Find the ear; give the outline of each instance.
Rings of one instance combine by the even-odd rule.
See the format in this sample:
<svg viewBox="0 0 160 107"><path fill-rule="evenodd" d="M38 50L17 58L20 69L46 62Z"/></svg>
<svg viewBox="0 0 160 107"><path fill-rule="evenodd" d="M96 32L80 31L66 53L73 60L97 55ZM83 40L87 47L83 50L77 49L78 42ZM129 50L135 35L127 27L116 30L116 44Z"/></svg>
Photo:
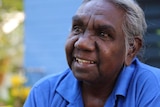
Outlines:
<svg viewBox="0 0 160 107"><path fill-rule="evenodd" d="M133 59L137 54L142 46L142 40L140 38L136 37L135 39L134 37L134 42L131 44L129 44L129 50L128 48L125 61L125 65L128 66L130 65Z"/></svg>

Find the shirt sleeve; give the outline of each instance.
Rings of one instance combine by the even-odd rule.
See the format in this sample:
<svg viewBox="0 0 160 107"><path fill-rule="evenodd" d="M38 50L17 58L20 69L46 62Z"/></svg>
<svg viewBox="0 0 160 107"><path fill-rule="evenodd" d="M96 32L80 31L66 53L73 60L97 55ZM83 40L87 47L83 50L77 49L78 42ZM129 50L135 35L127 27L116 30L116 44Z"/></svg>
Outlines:
<svg viewBox="0 0 160 107"><path fill-rule="evenodd" d="M56 88L57 88L61 81L66 75L69 71L65 71L67 72L63 72L65 73L61 75L52 75L48 77L44 78L39 81L32 87L31 91L24 104L23 107L62 107L58 105L61 105L59 104L66 105L69 103L62 99L64 98L62 97L58 94L56 94L57 92L56 93ZM53 106L50 105L55 105ZM64 107L66 106L61 106Z"/></svg>
<svg viewBox="0 0 160 107"><path fill-rule="evenodd" d="M144 73L143 76L140 77L143 77L138 80L140 82L136 85L141 88L138 88L142 90L138 90L137 93L137 97L138 95L137 100L138 103L137 107L160 107L160 80L159 82L160 77L156 76L158 75L153 74L151 72L147 73Z"/></svg>
<svg viewBox="0 0 160 107"><path fill-rule="evenodd" d="M23 107L50 107L48 106L50 99L50 89L47 87L49 87L48 82L44 82L46 83L36 86L38 85L33 86L33 87L30 93L25 102Z"/></svg>
<svg viewBox="0 0 160 107"><path fill-rule="evenodd" d="M36 104L37 100L36 102L36 98L35 95L36 97L34 90L35 89L32 89L24 104L23 107L38 107Z"/></svg>

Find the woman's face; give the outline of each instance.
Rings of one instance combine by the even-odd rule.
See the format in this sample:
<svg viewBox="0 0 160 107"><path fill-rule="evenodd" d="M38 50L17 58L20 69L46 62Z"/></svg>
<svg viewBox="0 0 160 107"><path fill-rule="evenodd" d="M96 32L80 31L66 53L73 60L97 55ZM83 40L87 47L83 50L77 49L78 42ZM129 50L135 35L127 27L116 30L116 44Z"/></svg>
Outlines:
<svg viewBox="0 0 160 107"><path fill-rule="evenodd" d="M121 70L124 64L125 58L126 53L125 38L124 34L122 30L122 26L124 14L124 11L112 4L103 0L99 1L95 0L93 0L81 6L73 18L72 23L72 28L69 36L66 43L66 55L68 63L73 72L73 73L78 80L96 83L96 82L101 83L102 81L105 82L114 81L117 76Z"/></svg>

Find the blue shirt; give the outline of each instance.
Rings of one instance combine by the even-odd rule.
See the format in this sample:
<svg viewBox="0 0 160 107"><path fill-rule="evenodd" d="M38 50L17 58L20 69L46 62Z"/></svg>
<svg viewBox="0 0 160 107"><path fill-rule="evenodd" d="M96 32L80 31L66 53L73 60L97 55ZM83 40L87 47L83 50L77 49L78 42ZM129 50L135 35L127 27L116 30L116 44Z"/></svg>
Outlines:
<svg viewBox="0 0 160 107"><path fill-rule="evenodd" d="M142 63L136 58L135 58L131 65L123 68L123 69L120 74L116 83L114 89L108 99L107 99L104 107L160 107L160 69L152 67ZM53 75L45 78L36 83L32 89L24 105L24 107L84 107L82 98L81 93L80 83L73 75L71 70L67 69L66 71L58 75Z"/></svg>

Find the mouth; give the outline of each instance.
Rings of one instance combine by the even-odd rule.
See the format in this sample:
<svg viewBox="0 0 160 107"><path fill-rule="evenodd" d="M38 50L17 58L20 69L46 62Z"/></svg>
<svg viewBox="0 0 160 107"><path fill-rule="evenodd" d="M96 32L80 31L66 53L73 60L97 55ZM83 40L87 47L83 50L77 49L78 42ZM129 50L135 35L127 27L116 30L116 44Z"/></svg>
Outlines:
<svg viewBox="0 0 160 107"><path fill-rule="evenodd" d="M75 60L77 62L80 64L95 64L97 62L94 61L82 59L76 57Z"/></svg>

